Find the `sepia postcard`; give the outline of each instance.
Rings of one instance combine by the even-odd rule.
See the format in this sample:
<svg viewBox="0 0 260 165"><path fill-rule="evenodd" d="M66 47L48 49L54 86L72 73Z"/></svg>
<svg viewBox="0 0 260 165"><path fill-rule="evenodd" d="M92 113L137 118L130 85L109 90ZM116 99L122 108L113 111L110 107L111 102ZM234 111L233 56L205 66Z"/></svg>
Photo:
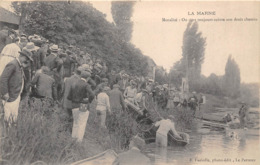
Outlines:
<svg viewBox="0 0 260 165"><path fill-rule="evenodd" d="M49 1L22 1L2 0L0 4L0 136L0 164L6 165L17 164L45 165L53 164L91 165L100 164L117 165L132 164L149 165L260 165L259 113L260 43L260 1L174 1L170 0L106 1L69 0Z"/></svg>

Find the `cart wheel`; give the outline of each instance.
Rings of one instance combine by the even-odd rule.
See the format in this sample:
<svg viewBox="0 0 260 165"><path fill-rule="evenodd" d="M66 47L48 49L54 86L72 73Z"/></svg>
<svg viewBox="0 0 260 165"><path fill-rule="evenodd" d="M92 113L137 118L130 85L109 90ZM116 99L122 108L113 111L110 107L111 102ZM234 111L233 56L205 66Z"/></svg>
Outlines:
<svg viewBox="0 0 260 165"><path fill-rule="evenodd" d="M142 119L140 122L138 122L137 128L142 132L148 132L155 126L152 124L147 124L147 121L150 119L147 118Z"/></svg>

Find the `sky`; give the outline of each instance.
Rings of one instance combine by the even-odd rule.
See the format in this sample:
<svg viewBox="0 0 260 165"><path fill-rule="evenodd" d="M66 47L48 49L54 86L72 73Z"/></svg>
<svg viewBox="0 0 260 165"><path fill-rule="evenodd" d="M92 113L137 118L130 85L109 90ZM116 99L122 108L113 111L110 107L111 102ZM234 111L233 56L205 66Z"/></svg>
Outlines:
<svg viewBox="0 0 260 165"><path fill-rule="evenodd" d="M194 19L207 19L230 18L234 19L230 22L221 22L217 21L209 22L199 22L199 31L202 32L202 36L207 38L207 43L205 53L205 59L202 68L202 74L208 76L212 73L219 75L224 75L226 62L230 54L238 64L240 68L242 82L259 82L259 60L260 50L259 46L260 36L259 32L260 18L260 3L252 2L168 2L139 2L135 2L132 20L134 24L131 42L145 54L151 57L157 65L162 66L168 70L172 67L175 62L181 59L182 50L183 34L186 28L188 21L168 22L163 22L161 18ZM111 14L111 6L110 2L92 2L93 6L107 15L107 20L113 22ZM196 15L196 11L215 11L217 15ZM256 18L258 21L234 21L235 18ZM194 12L195 15L188 15L188 13Z"/></svg>
<svg viewBox="0 0 260 165"><path fill-rule="evenodd" d="M199 22L199 30L207 40L207 44L205 50L205 59L202 65L202 74L208 76L212 73L219 75L223 75L225 72L225 66L229 55L231 55L238 64L240 68L241 77L241 81L246 83L253 82L259 82L259 74L260 50L259 46L260 40L259 28L260 22L260 2L173 2L168 1L162 2L154 2L156 1L142 2L139 1L135 3L133 14L131 19L134 24L131 42L142 51L144 55L150 56L154 60L157 65L162 66L168 70L172 67L175 62L181 59L182 50L183 32L185 31L188 21L168 22L163 22L161 18L193 19L210 18L214 19L221 18L255 18L259 20L254 21L210 22ZM106 18L109 22L114 22L111 13L111 3L102 1L103 2L91 2L95 8L107 15ZM198 11L215 11L217 15L187 15L192 12L196 13Z"/></svg>

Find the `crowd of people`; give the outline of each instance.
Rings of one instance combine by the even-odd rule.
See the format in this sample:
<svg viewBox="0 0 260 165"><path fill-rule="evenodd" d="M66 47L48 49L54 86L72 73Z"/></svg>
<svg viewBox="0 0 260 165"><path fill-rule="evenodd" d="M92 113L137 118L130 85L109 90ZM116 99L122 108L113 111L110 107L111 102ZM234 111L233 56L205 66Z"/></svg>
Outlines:
<svg viewBox="0 0 260 165"><path fill-rule="evenodd" d="M125 112L126 108L125 101L126 100L139 108L142 112L147 109L147 98L157 103L158 107L166 110L170 110L178 106L189 106L194 110L202 101L202 94L198 98L195 91L191 96L186 92L182 93L175 88L171 87L167 84L161 84L148 77L137 76L129 74L124 70L118 70L107 67L106 62L100 58L90 54L74 45L57 45L38 35L12 34L12 41L3 47L0 59L0 92L3 105L5 120L15 123L17 119L20 100L26 97L26 96L50 102L53 104L59 104L70 117L69 123L74 120L72 132L72 136L76 138L78 132L85 129L88 116L88 111L93 100L97 103L96 110L101 119L100 125L105 128L106 113ZM84 124L77 124L76 119L81 120ZM77 138L82 139L84 134Z"/></svg>

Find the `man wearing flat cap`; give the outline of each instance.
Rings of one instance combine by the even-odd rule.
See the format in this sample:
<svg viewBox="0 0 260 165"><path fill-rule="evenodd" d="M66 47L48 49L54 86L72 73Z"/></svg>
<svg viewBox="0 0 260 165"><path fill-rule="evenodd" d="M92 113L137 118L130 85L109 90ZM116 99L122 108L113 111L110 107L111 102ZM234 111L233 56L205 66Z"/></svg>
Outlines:
<svg viewBox="0 0 260 165"><path fill-rule="evenodd" d="M28 67L30 63L32 60L31 56L32 56L31 52L27 50L23 50L20 54L18 58L16 58L12 61L7 64L0 78L0 97L2 100L4 111L5 120L7 121L16 122L18 114L18 110L20 101L20 97L23 90L25 78L24 80L24 74L23 69Z"/></svg>

